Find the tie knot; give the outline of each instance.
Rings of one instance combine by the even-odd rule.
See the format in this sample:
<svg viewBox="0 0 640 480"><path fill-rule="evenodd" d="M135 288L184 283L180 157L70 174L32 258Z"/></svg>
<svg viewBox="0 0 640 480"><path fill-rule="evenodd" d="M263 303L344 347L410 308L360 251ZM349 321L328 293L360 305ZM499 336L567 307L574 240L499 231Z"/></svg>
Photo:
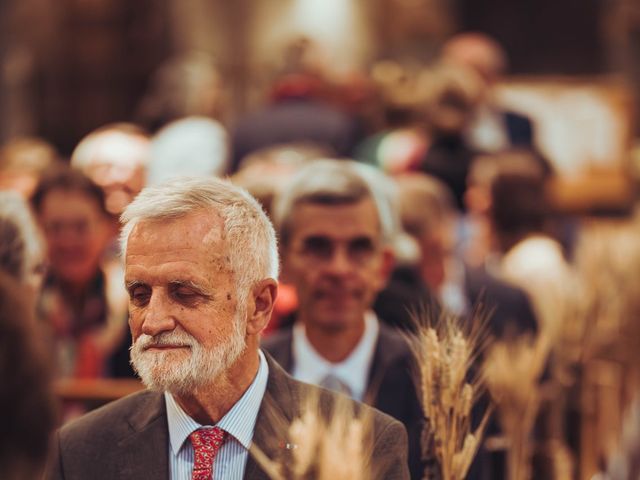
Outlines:
<svg viewBox="0 0 640 480"><path fill-rule="evenodd" d="M350 387L331 372L325 378L320 381L319 385L323 387L337 392L342 393L348 396L352 396L353 394Z"/></svg>
<svg viewBox="0 0 640 480"><path fill-rule="evenodd" d="M190 439L194 448L194 449L203 448L209 449L213 448L217 451L223 443L226 433L226 432L218 427L214 427L212 428L201 428L196 430L190 434Z"/></svg>
<svg viewBox="0 0 640 480"><path fill-rule="evenodd" d="M226 432L217 427L211 428L201 428L191 433L189 437L194 449L194 467L192 479L203 480L212 478L212 471L215 458L226 437Z"/></svg>

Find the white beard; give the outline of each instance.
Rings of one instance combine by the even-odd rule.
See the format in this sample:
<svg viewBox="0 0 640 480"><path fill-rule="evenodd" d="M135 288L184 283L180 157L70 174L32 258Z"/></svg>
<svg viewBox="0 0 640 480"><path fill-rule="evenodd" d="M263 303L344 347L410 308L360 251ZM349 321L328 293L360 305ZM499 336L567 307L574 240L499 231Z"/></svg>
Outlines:
<svg viewBox="0 0 640 480"><path fill-rule="evenodd" d="M167 391L176 395L185 395L190 394L202 387L212 384L226 371L234 364L246 348L244 333L244 325L239 316L235 319L231 337L222 341L218 346L208 349L204 347L192 336L178 326L175 330L152 336L143 333L134 343L130 349L131 364L149 390L160 391ZM179 352L171 351L152 351L145 348L156 345L172 345L189 346ZM177 355L189 357L182 359L170 358Z"/></svg>

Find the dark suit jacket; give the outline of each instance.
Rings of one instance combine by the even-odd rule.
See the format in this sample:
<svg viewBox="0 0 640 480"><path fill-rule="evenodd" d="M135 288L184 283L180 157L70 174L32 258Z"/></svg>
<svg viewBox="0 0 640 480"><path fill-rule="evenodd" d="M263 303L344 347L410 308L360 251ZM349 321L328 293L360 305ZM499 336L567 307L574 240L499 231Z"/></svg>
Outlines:
<svg viewBox="0 0 640 480"><path fill-rule="evenodd" d="M364 402L401 421L406 427L409 437L409 465L412 479L421 479L425 466L432 459L421 460L421 434L425 422L420 400L414 379L418 373L409 346L403 337L393 329L382 323L374 354L365 395ZM294 365L292 354L292 328L286 328L263 340L262 347L289 372L292 372Z"/></svg>
<svg viewBox="0 0 640 480"><path fill-rule="evenodd" d="M537 323L531 302L524 291L491 275L481 268L470 268L465 265L464 276L464 293L471 308L480 307L488 317L488 333L497 338L503 338L508 334L537 333ZM426 307L433 318L437 318L441 310L437 300L424 283L418 271L410 267L402 267L395 269L386 287L379 293L374 305L374 311L391 326L404 330L415 331L416 327L412 317L412 313L421 313ZM393 319L394 323L388 322L389 317Z"/></svg>
<svg viewBox="0 0 640 480"><path fill-rule="evenodd" d="M527 333L534 334L538 331L536 316L528 296L523 290L516 286L503 281L490 274L483 268L467 268L465 270L465 288L467 297L471 306L483 306L489 315L489 331L496 338L512 337Z"/></svg>
<svg viewBox="0 0 640 480"><path fill-rule="evenodd" d="M169 437L165 402L162 393L145 391L131 395L100 408L65 426L55 436L54 449L48 471L48 478L71 480L154 479L169 480L169 464L168 453ZM284 432L277 429L274 417L289 423L299 415L302 400L312 393L319 394L321 411L328 412L339 395L293 380L268 356L269 376L265 396L258 415L253 441L258 446L271 458L281 453ZM383 470L374 470L375 478L386 479L405 479L409 477L406 465L407 445L407 436L401 424L386 415L354 402L356 409L366 409L373 417L374 442L372 459L388 458ZM250 455L246 466L244 478L252 480L265 480L269 478Z"/></svg>
<svg viewBox="0 0 640 480"><path fill-rule="evenodd" d="M512 147L532 147L534 138L532 122L528 117L512 111L504 111L503 114L508 138Z"/></svg>

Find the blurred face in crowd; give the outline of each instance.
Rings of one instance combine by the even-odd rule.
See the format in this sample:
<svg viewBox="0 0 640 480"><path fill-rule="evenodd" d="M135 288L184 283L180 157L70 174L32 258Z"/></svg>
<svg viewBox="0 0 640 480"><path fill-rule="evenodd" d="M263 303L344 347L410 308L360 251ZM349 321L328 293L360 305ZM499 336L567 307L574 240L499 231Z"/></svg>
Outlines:
<svg viewBox="0 0 640 480"><path fill-rule="evenodd" d="M140 191L145 183L145 167L150 155L150 143L148 139L140 135L133 135L120 132L105 132L96 142L95 149L88 164L83 168L83 172L104 190L107 210L114 215L119 215Z"/></svg>
<svg viewBox="0 0 640 480"><path fill-rule="evenodd" d="M40 221L43 228L48 249L48 257L51 270L64 281L75 286L81 286L90 280L97 273L102 255L110 237L109 223L97 200L85 193L80 191L55 189L47 193L42 202L40 213Z"/></svg>
<svg viewBox="0 0 640 480"><path fill-rule="evenodd" d="M132 362L146 385L153 389L170 391L178 395L187 394L198 388L212 383L231 367L246 351L246 307L239 304L233 273L228 259L227 248L222 232L222 220L206 211L200 211L172 221L143 221L136 225L129 236L126 252L125 280L129 296L130 325L134 344L131 352Z"/></svg>
<svg viewBox="0 0 640 480"><path fill-rule="evenodd" d="M289 240L283 248L283 275L285 281L296 287L299 303L299 318L309 326L335 331L362 325L364 312L370 308L379 290L384 286L392 261L391 251L383 246L379 219L374 201L368 198L350 204L328 205L309 203L300 203L294 207L289 224Z"/></svg>

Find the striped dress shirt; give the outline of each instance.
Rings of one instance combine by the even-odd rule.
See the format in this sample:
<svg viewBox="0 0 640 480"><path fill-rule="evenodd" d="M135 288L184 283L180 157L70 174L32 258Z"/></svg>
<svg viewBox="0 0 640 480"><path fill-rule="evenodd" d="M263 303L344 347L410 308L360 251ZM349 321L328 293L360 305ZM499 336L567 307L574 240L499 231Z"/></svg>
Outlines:
<svg viewBox="0 0 640 480"><path fill-rule="evenodd" d="M214 466L214 480L242 480L248 457L248 450L251 444L258 413L266 388L268 376L268 366L263 353L259 350L259 367L255 378L249 387L240 399L215 426L217 426L228 433L225 441L216 456ZM171 480L191 480L194 461L194 450L188 438L192 432L203 426L194 420L180 407L171 394L165 391L165 397L169 434L169 456L170 476Z"/></svg>

